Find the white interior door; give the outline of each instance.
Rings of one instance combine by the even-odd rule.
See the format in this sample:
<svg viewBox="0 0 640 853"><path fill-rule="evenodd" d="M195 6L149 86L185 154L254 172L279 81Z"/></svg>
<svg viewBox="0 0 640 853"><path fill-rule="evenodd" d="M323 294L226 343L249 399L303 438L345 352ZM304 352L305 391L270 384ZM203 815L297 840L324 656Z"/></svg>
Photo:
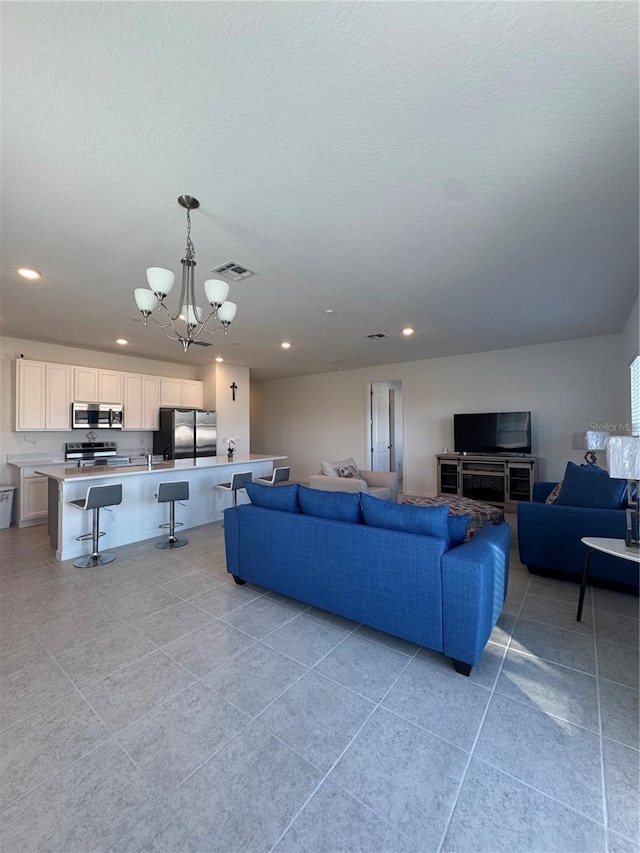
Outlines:
<svg viewBox="0 0 640 853"><path fill-rule="evenodd" d="M391 471L391 408L390 391L388 383L383 382L371 384L371 468L375 471Z"/></svg>

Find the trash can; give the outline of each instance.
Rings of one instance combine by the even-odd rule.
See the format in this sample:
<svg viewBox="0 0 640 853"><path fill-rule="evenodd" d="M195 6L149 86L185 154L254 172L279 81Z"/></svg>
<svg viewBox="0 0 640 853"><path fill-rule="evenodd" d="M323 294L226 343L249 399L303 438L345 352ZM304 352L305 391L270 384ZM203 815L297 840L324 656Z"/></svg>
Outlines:
<svg viewBox="0 0 640 853"><path fill-rule="evenodd" d="M10 527L11 522L14 492L16 487L11 485L0 485L0 529L5 529Z"/></svg>

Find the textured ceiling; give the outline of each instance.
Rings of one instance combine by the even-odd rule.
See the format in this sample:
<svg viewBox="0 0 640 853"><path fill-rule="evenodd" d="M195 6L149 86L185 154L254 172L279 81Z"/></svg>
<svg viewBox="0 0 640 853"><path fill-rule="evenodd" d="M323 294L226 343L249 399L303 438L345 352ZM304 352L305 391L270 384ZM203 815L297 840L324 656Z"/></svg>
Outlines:
<svg viewBox="0 0 640 853"><path fill-rule="evenodd" d="M254 378L295 375L619 332L638 293L638 5L631 2L447 2L140 2L2 2L2 292L0 334L120 352L113 339L127 337L129 354L202 365L219 353L232 363L249 366ZM259 273L231 287L239 314L227 337L216 333L212 348L192 348L187 355L156 328L137 323L133 289L144 285L147 265L179 269L185 241L185 214L175 201L182 192L198 196L202 207L192 215L198 288L214 266L233 259ZM34 265L46 274L39 283L24 283L12 270L18 264ZM410 340L400 334L405 323L417 329ZM293 343L288 353L278 347L285 337Z"/></svg>

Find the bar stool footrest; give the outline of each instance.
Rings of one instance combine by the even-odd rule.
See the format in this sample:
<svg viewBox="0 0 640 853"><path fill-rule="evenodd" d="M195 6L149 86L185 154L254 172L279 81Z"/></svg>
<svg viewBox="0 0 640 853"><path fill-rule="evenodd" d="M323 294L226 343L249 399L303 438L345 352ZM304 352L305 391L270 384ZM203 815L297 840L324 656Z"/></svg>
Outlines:
<svg viewBox="0 0 640 853"><path fill-rule="evenodd" d="M93 534L91 533L87 533L76 537L76 541L81 541L92 540L93 538ZM104 531L98 533L98 538L99 538L105 535Z"/></svg>

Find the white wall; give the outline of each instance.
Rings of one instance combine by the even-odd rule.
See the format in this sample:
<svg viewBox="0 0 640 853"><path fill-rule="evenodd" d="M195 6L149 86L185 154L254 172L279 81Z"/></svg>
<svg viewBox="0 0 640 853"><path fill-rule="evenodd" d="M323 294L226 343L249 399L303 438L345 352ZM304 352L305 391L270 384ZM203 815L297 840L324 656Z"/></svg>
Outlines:
<svg viewBox="0 0 640 853"><path fill-rule="evenodd" d="M85 434L74 430L56 432L14 432L15 418L15 362L21 353L27 359L63 364L85 366L188 379L196 378L193 366L94 351L5 337L0 339L0 483L11 483L11 471L6 464L6 455L29 454L48 456L55 454L64 455L64 443L77 440ZM120 451L132 451L152 446L152 431L133 431L103 430L100 436L107 440L116 440Z"/></svg>
<svg viewBox="0 0 640 853"><path fill-rule="evenodd" d="M453 414L457 412L531 410L533 454L540 458L539 479L559 480L569 459L580 462L581 452L571 450L571 432L586 430L591 422L618 422L627 408L627 391L620 366L622 359L622 334L555 343L287 379L253 383L251 432L253 448L289 455L293 479L305 480L318 470L320 460L354 456L361 467L368 467L367 438L367 382L402 380L404 408L404 491L409 494L436 494L436 454L444 447L453 448Z"/></svg>
<svg viewBox="0 0 640 853"><path fill-rule="evenodd" d="M218 442L218 454L224 453L227 447L226 440L232 436L236 442L236 451L240 454L247 454L250 450L250 392L249 369L224 363L216 365L216 392L215 396L217 416ZM234 383L236 385L234 401L231 387Z"/></svg>

